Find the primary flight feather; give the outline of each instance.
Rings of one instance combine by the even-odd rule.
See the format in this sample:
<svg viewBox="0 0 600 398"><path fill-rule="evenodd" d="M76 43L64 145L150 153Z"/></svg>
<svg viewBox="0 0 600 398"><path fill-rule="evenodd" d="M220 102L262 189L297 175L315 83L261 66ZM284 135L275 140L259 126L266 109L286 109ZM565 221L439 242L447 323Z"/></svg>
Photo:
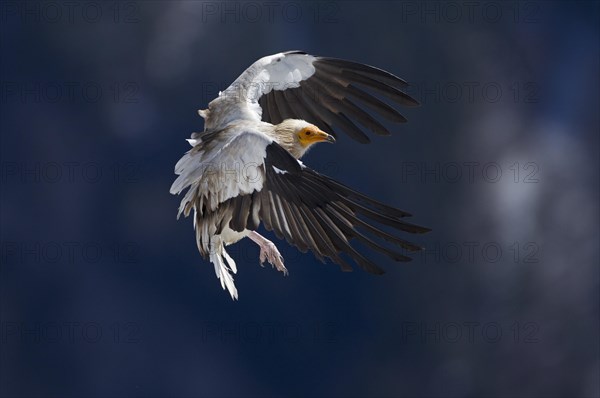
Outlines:
<svg viewBox="0 0 600 398"><path fill-rule="evenodd" d="M342 132L362 143L369 143L369 137L357 123L376 135L390 135L385 126L363 109L367 108L379 116L393 122L406 122L405 118L392 106L371 94L376 93L383 95L395 105L414 106L419 104L403 91L408 83L390 73L367 65L333 58L317 57L298 51L291 51L261 58L244 71L231 85L199 113L205 120L204 133L194 133L188 141L193 147L176 163L175 172L178 176L169 191L174 195L188 189L180 204L179 213L188 216L193 209L197 245L202 256L211 260L223 288L228 290L233 300L239 297L232 277L237 271L237 265L224 248L247 236L260 246L260 263L266 261L287 275L282 257L274 244L256 231L261 223L267 229L305 253L309 250L323 262L328 257L346 271L353 270L346 257L370 273L382 274L383 270L356 250L354 243L359 242L398 261L409 261L407 254L422 248L386 231L391 229L412 233L423 233L430 230L404 221L410 214L379 202L310 169L299 160L313 144L321 142L335 142L335 133Z"/></svg>

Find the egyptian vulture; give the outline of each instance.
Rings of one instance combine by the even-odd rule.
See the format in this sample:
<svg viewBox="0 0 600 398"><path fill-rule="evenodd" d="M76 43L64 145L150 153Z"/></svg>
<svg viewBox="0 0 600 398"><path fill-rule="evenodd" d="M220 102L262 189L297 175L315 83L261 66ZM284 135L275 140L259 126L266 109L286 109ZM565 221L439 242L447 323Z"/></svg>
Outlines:
<svg viewBox="0 0 600 398"><path fill-rule="evenodd" d="M256 231L260 224L304 253L310 250L322 263L328 257L345 271L352 271L350 260L370 273L381 274L383 270L356 250L356 243L360 243L397 261L409 261L408 253L423 249L389 232L394 230L412 233L423 233L430 230L404 221L410 214L374 200L305 166L299 159L317 142L334 142L339 133L344 133L359 142L367 144L370 140L364 129L378 135L390 135L389 131L372 114L393 122L407 121L393 106L417 106L417 102L403 91L408 83L392 74L371 66L339 59L313 56L299 51L290 51L261 58L244 71L231 85L199 113L204 119L204 133L194 133L188 141L192 147L176 164L174 172L178 175L169 192L176 195L189 188L180 204L178 218L182 213L187 217L193 209L197 245L202 256L212 262L223 289L227 289L234 300L239 298L232 275L237 272L237 265L224 248L247 236L260 247L260 263L267 261L286 276L287 272L283 259L275 245ZM391 100L392 106L372 94L377 94Z"/></svg>

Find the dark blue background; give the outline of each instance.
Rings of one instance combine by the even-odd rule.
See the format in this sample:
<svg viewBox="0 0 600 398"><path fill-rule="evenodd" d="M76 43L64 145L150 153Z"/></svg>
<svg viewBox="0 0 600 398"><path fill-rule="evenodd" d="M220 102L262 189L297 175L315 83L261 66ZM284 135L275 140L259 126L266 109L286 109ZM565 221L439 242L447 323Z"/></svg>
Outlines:
<svg viewBox="0 0 600 398"><path fill-rule="evenodd" d="M141 1L137 2L1 2L1 152L0 395L5 396L481 396L599 396L598 295L598 2L320 2L250 3ZM363 62L389 70L412 83L411 92L423 105L405 111L410 123L394 127L395 134L363 146L344 137L334 146L319 146L307 155L305 163L367 194L415 214L414 222L434 228L432 233L414 239L430 249L410 264L396 264L383 257L375 257L388 273L378 277L363 272L343 273L278 241L291 275L258 266L258 248L244 240L229 250L238 262L239 303L220 288L212 266L197 254L191 219L175 220L179 198L169 195L174 165L189 145L183 140L203 126L197 112L258 57L294 49Z"/></svg>

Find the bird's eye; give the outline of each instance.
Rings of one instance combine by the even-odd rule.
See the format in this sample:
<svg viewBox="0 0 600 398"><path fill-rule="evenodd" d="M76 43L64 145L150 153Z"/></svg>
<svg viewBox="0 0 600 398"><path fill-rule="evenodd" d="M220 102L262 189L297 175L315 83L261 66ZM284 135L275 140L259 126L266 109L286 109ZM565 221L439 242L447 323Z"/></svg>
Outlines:
<svg viewBox="0 0 600 398"><path fill-rule="evenodd" d="M311 131L307 131L306 130L305 135L309 136L313 133Z"/></svg>

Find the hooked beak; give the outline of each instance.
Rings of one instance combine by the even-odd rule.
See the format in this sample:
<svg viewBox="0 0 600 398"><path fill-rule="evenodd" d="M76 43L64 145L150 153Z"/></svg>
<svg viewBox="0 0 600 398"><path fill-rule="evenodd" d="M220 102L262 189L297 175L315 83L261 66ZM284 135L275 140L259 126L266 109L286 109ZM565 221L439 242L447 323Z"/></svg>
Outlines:
<svg viewBox="0 0 600 398"><path fill-rule="evenodd" d="M335 137L334 137L331 135L322 131L323 130L319 130L318 135L318 141L320 142L324 142L335 143L336 141Z"/></svg>
<svg viewBox="0 0 600 398"><path fill-rule="evenodd" d="M318 143L322 142L326 142L333 143L337 140L331 135L313 126L313 127L302 130L298 135L301 144L305 147Z"/></svg>

